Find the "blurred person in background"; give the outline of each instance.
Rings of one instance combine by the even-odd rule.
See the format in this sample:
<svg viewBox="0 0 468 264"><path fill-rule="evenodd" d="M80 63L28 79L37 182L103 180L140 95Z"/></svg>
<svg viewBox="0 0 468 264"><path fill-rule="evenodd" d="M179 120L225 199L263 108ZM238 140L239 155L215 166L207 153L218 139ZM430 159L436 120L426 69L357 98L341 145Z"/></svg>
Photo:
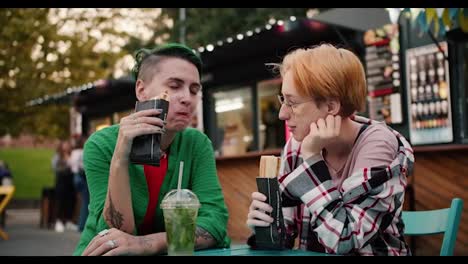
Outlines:
<svg viewBox="0 0 468 264"><path fill-rule="evenodd" d="M64 232L65 229L77 231L78 227L73 223L72 219L75 206L76 194L73 182L73 175L70 164L71 146L70 141L66 140L64 141L60 141L57 147L56 152L52 159L52 168L55 174L55 189L57 209L56 214L57 218L55 226L55 232Z"/></svg>
<svg viewBox="0 0 468 264"><path fill-rule="evenodd" d="M83 145L86 140L84 136L79 136L75 141L73 150L71 151L70 160L70 164L71 170L73 174L73 180L75 189L80 195L81 199L80 206L80 210L78 224L78 229L81 233L84 228L85 222L87 218L88 214L89 194L87 184L86 177L83 166Z"/></svg>
<svg viewBox="0 0 468 264"><path fill-rule="evenodd" d="M4 185L5 186L9 185L13 185L12 176L12 175L7 163L2 160L0 160L0 185Z"/></svg>
<svg viewBox="0 0 468 264"><path fill-rule="evenodd" d="M7 163L2 160L0 160L0 186L8 186L13 185L12 174L9 168ZM3 211L0 215L0 226L4 227L5 225L6 211ZM3 198L1 196L3 195L0 195L0 198Z"/></svg>

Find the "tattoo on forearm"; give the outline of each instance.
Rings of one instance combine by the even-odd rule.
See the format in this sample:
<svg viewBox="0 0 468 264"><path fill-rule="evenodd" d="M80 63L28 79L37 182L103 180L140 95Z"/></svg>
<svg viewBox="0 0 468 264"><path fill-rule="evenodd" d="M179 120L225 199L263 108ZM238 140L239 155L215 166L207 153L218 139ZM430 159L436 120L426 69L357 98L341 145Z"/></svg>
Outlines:
<svg viewBox="0 0 468 264"><path fill-rule="evenodd" d="M211 234L202 228L198 227L196 228L195 237L196 239L201 238L205 239L206 240L212 240L214 239Z"/></svg>
<svg viewBox="0 0 468 264"><path fill-rule="evenodd" d="M140 246L142 246L144 248L151 249L152 245L151 240L152 242L152 239L147 237L140 237L139 242Z"/></svg>
<svg viewBox="0 0 468 264"><path fill-rule="evenodd" d="M111 194L109 192L109 206L105 213L106 219L107 221L111 223L112 226L118 229L119 229L122 227L123 221L123 214L118 211L115 208L111 198Z"/></svg>

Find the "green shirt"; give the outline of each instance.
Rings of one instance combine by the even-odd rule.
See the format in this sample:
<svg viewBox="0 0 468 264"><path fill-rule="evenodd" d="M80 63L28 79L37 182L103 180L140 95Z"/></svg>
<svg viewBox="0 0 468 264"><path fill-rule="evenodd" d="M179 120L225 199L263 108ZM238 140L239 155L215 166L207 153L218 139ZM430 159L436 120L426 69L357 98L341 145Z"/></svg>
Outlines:
<svg viewBox="0 0 468 264"><path fill-rule="evenodd" d="M197 225L211 234L217 242L217 247L229 247L230 241L227 232L228 213L221 187L217 176L215 160L211 142L206 135L195 129L189 128L177 133L170 147L167 173L162 184L160 191L154 219L155 232L165 232L163 216L160 204L166 193L177 188L179 167L180 161L184 161L182 187L193 191L197 196L201 204L198 214ZM87 141L84 148L84 167L86 174L90 196L89 214L79 242L73 255L81 255L89 243L100 231L109 228L103 217L103 210L108 188L108 177L110 169L110 165L118 134L119 126L115 125L101 130L93 134ZM145 216L149 199L147 184L142 165L130 164L128 169L130 178L131 196L135 223L135 227L141 224ZM134 232L137 234L137 227Z"/></svg>

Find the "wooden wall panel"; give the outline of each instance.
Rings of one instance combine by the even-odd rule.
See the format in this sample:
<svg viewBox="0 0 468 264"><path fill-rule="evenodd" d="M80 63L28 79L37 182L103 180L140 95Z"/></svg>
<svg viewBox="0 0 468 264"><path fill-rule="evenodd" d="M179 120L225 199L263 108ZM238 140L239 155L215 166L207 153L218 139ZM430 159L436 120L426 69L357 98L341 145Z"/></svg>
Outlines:
<svg viewBox="0 0 468 264"><path fill-rule="evenodd" d="M217 166L218 174L225 198L229 213L228 230L229 235L235 243L245 242L250 234L250 231L246 224L248 210L251 200L251 193L257 190L255 178L258 174L259 168L259 160L258 156L253 158L237 159L217 161Z"/></svg>
<svg viewBox="0 0 468 264"><path fill-rule="evenodd" d="M420 152L415 152L415 165L413 178L415 191L416 210L429 210L449 207L452 199L456 197L463 199L464 205L455 250L455 255L468 255L468 209L467 205L468 199L468 150L453 150L451 151L442 151ZM442 240L442 235L434 235L436 236L418 237L416 241L416 255L438 255Z"/></svg>

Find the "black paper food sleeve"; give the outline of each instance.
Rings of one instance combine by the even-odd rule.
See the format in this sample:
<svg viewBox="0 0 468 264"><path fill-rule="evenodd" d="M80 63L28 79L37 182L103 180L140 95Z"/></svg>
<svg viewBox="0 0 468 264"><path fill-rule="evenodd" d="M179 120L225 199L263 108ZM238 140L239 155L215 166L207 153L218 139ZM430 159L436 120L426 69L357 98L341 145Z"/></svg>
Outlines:
<svg viewBox="0 0 468 264"><path fill-rule="evenodd" d="M161 134L157 133L157 134L142 135L134 138L130 154L130 162L137 164L144 164L156 166L160 167L160 163L161 153L160 146ZM136 102L135 112L150 109L162 109L162 113L156 116L165 121L168 111L169 106L169 102L165 100L161 99L155 99L157 100L152 100L140 102Z"/></svg>
<svg viewBox="0 0 468 264"><path fill-rule="evenodd" d="M281 201L281 194L280 192L277 178L269 178L257 177L256 179L258 190L260 193L264 194L267 198L266 202L271 205L273 209L270 216L274 218L274 222L270 226L266 227L262 227L256 226L255 231L256 249L275 249L279 250L285 248L286 233L286 229L284 225L284 221L282 212Z"/></svg>

